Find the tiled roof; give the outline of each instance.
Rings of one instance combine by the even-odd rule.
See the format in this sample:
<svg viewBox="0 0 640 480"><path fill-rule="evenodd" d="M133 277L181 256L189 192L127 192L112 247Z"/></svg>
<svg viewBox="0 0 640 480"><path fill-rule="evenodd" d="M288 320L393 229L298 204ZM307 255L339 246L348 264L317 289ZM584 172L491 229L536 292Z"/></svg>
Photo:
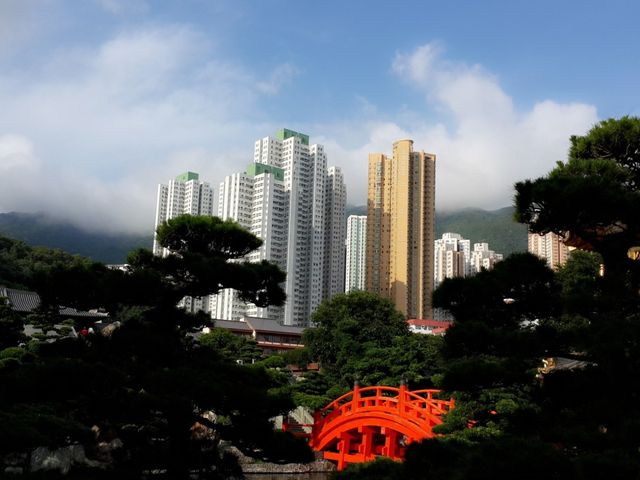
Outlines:
<svg viewBox="0 0 640 480"><path fill-rule="evenodd" d="M214 319L214 326L217 328L223 328L227 330L244 331L251 333L252 329L246 322L242 321L237 321Z"/></svg>
<svg viewBox="0 0 640 480"><path fill-rule="evenodd" d="M453 323L452 321L444 320L415 319L406 320L409 325L425 327L440 328L446 328L450 327Z"/></svg>
<svg viewBox="0 0 640 480"><path fill-rule="evenodd" d="M266 332L286 334L301 336L304 328L300 327L282 325L272 319L252 317L245 317L244 321L250 325L256 332Z"/></svg>
<svg viewBox="0 0 640 480"><path fill-rule="evenodd" d="M244 317L243 319L234 321L228 320L215 319L214 322L215 327L238 331L245 331L251 333L275 333L300 337L304 329L303 327L287 326L283 325L274 320L254 317Z"/></svg>
<svg viewBox="0 0 640 480"><path fill-rule="evenodd" d="M40 304L40 296L35 292L20 290L10 289L6 288L6 295L13 310L19 312L30 312L36 309Z"/></svg>
<svg viewBox="0 0 640 480"><path fill-rule="evenodd" d="M31 312L38 308L41 302L39 295L35 292L31 291L12 289L4 287L0 287L0 297L7 297L9 306L16 312L25 313ZM109 316L105 313L81 311L73 308L61 306L59 311L61 316L92 318L102 318Z"/></svg>

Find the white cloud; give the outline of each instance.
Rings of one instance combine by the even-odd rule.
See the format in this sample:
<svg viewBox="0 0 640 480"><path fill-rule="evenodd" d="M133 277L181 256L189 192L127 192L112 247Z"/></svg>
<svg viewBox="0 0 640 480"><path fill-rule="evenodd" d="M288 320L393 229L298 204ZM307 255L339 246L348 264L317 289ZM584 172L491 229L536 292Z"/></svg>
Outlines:
<svg viewBox="0 0 640 480"><path fill-rule="evenodd" d="M0 135L0 175L6 175L11 172L22 172L27 173L37 168L38 162L35 156L33 146L29 140L24 136L12 134Z"/></svg>
<svg viewBox="0 0 640 480"><path fill-rule="evenodd" d="M351 181L349 193L351 203L362 204L366 198L366 165L368 152L391 152L392 142L402 138L414 139L414 148L437 154L437 209L448 209L464 207L496 208L512 204L513 185L516 181L545 174L560 160L566 158L570 135L584 133L598 120L595 106L582 103L559 103L552 100L544 100L523 111L516 108L514 100L501 86L497 78L481 66L453 62L443 58L443 49L438 43L431 43L419 47L410 53L398 53L392 63L392 74L424 96L425 105L447 122L416 114L419 104L403 119L388 120L379 117L335 130L335 141L328 140L328 152L344 167L345 177ZM357 147L352 146L353 139L340 138L340 129L358 137Z"/></svg>
<svg viewBox="0 0 640 480"><path fill-rule="evenodd" d="M185 170L197 171L215 186L225 175L244 169L252 157L252 142L284 126L301 129L326 146L330 164L341 165L348 183L349 203L365 203L367 162L369 152L391 152L392 143L401 138L414 138L416 148L438 154L437 206L442 209L462 206L499 207L511 203L513 181L543 174L566 155L569 135L582 133L597 120L595 107L578 103L565 104L546 99L522 111L500 85L497 78L482 67L447 61L440 46L431 43L408 53L398 53L392 64L393 77L407 83L420 97L416 103L390 119L372 99L354 95L356 114L340 112L344 119L333 123L297 125L276 125L266 120L262 100L273 102L300 73L298 67L287 62L259 72L221 54L214 42L199 32L183 25L149 26L124 31L98 45L58 51L38 72L7 69L0 78L0 174L0 211L45 211L88 228L150 232L153 225L156 185ZM442 117L424 116L427 105Z"/></svg>
<svg viewBox="0 0 640 480"><path fill-rule="evenodd" d="M267 72L255 72L225 58L198 32L183 26L168 25L125 31L95 47L60 51L37 72L8 71L0 80L0 103L4 111L0 119L0 152L4 176L0 196L0 211L44 211L88 228L148 232L152 230L156 185L187 169L199 171L202 177L215 183L224 175L245 167L252 157L252 140L274 129L262 125L256 106L262 96L272 94L298 71L292 64L277 65ZM32 166L27 183L21 164ZM258 81L264 77L271 86L266 90Z"/></svg>

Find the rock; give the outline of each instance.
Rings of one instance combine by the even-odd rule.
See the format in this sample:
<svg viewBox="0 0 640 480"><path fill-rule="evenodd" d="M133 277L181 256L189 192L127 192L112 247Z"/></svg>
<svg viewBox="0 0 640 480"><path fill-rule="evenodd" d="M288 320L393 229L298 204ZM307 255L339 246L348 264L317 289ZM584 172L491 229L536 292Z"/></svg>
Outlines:
<svg viewBox="0 0 640 480"><path fill-rule="evenodd" d="M95 450L95 454L97 458L100 462L109 463L113 463L113 457L112 455L114 451L123 447L124 445L122 441L118 437L108 442L103 441L98 443Z"/></svg>
<svg viewBox="0 0 640 480"><path fill-rule="evenodd" d="M5 455L1 458L0 463L7 466L18 467L16 466L22 467L26 466L27 460L27 454L25 453L13 452L15 453L9 453Z"/></svg>
<svg viewBox="0 0 640 480"><path fill-rule="evenodd" d="M81 445L71 445L59 448L54 450L50 450L45 447L39 447L32 451L30 463L30 472L47 471L55 470L64 475L67 475L73 465L82 465L90 467L99 467L103 468L104 464L86 458L84 447Z"/></svg>
<svg viewBox="0 0 640 480"><path fill-rule="evenodd" d="M17 475L21 475L24 473L24 469L21 467L13 466L9 466L4 469L4 473L7 474Z"/></svg>
<svg viewBox="0 0 640 480"><path fill-rule="evenodd" d="M109 444L112 450L123 448L124 444L120 439L121 438L116 438L109 442Z"/></svg>
<svg viewBox="0 0 640 480"><path fill-rule="evenodd" d="M296 463L283 464L267 463L259 463L241 464L242 471L246 474L254 474L258 473L263 474L294 474L307 473L330 472L335 470L335 465L330 462L324 460L320 460L304 464Z"/></svg>
<svg viewBox="0 0 640 480"><path fill-rule="evenodd" d="M73 461L73 455L71 450L67 447L62 448L52 451L45 447L38 447L31 453L30 471L32 472L56 470L65 475L69 472Z"/></svg>

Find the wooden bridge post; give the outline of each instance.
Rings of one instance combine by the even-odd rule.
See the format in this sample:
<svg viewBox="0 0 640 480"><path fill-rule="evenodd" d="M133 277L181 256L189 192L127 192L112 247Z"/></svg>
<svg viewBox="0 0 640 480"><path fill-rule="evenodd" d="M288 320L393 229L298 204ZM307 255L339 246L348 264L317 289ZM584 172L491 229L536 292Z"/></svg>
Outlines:
<svg viewBox="0 0 640 480"><path fill-rule="evenodd" d="M399 389L398 400L398 407L399 413L402 417L403 416L405 412L406 390L406 383L404 379L402 379L400 383Z"/></svg>
<svg viewBox="0 0 640 480"><path fill-rule="evenodd" d="M358 446L359 453L363 462L371 460L375 458L373 454L373 442L375 431L373 428L367 426L363 426L359 428L359 429L362 436L360 445Z"/></svg>
<svg viewBox="0 0 640 480"><path fill-rule="evenodd" d="M352 413L356 411L358 409L360 397L359 392L360 389L358 380L354 380L354 385L352 398L352 402L351 411Z"/></svg>
<svg viewBox="0 0 640 480"><path fill-rule="evenodd" d="M398 458L397 443L398 439L398 435L396 431L391 429L384 432L385 438L385 444L382 450L382 455L390 458L395 460Z"/></svg>
<svg viewBox="0 0 640 480"><path fill-rule="evenodd" d="M340 436L340 440L338 443L338 450L339 454L337 467L338 471L343 470L346 464L345 460L345 456L349 454L351 447L351 435L347 433L342 433Z"/></svg>

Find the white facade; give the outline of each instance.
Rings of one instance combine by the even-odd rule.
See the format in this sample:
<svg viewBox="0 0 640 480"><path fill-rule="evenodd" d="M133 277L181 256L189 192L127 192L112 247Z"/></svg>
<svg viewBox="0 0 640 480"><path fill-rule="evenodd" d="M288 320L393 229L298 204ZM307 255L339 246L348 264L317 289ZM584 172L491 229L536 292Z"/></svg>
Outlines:
<svg viewBox="0 0 640 480"><path fill-rule="evenodd" d="M327 171L327 178L325 190L325 219L326 223L325 234L325 254L324 259L325 263L324 270L323 300L331 298L336 294L344 292L345 278L345 245L346 227L345 223L347 194L343 175L339 167L329 167Z"/></svg>
<svg viewBox="0 0 640 480"><path fill-rule="evenodd" d="M218 204L218 216L225 220L234 220L255 235L263 240L261 247L248 254L245 260L256 262L267 260L277 264L281 269L285 268L283 243L285 238L283 171L278 168L259 169L255 164L251 164L246 172L238 173L226 177L220 185ZM238 320L245 316L264 318L278 318L282 313L282 307L273 307L261 308L241 300L235 290L227 289L211 297L209 309L213 318L232 320Z"/></svg>
<svg viewBox="0 0 640 480"><path fill-rule="evenodd" d="M287 297L285 308L258 309L250 305L243 308L230 292L226 298L222 293L212 303L212 315L221 319L236 319L245 316L262 316L276 319L287 325L308 325L310 315L323 300L342 284L344 259L339 260L333 248L334 240L339 239L340 244L344 245L344 213L346 205L346 191L340 170L336 168L327 169L327 158L322 145L310 145L308 136L283 128L275 137L267 137L257 140L254 147L254 162L247 171L243 180L232 175L221 184L219 198L219 215L237 220L265 242L259 251L248 255L250 261L270 260L278 264L287 274L284 287ZM243 194L251 216L240 208L230 207L240 202ZM246 190L233 186L244 181ZM242 308L248 309L241 315Z"/></svg>
<svg viewBox="0 0 640 480"><path fill-rule="evenodd" d="M502 260L503 256L492 251L487 243L475 243L472 250L470 240L463 238L460 234L454 233L445 233L442 237L434 242L434 281L436 288L445 278L464 277L471 276L477 273L482 269L491 269L496 262Z"/></svg>
<svg viewBox="0 0 640 480"><path fill-rule="evenodd" d="M155 255L166 255L167 253L157 242L155 232L159 225L182 214L201 215L213 216L213 190L207 182L200 181L198 173L186 172L171 180L166 184L158 184L157 196L153 251Z"/></svg>
<svg viewBox="0 0 640 480"><path fill-rule="evenodd" d="M488 243L475 243L471 255L471 268L472 274L478 273L483 269L488 270L492 269L495 264L503 259L503 255L495 252L489 248Z"/></svg>
<svg viewBox="0 0 640 480"><path fill-rule="evenodd" d="M460 235L456 233L445 233L442 237L434 242L434 287L437 287L445 278L462 277L467 277L470 273L470 261L471 255L470 240L465 239Z"/></svg>
<svg viewBox="0 0 640 480"><path fill-rule="evenodd" d="M198 173L186 172L164 184L158 184L154 233L153 254L164 256L168 255L168 250L163 248L158 244L156 232L159 225L182 214L213 216L213 190L207 182L200 181ZM209 301L207 297L203 298L197 298L185 297L179 305L189 311L207 310Z"/></svg>
<svg viewBox="0 0 640 480"><path fill-rule="evenodd" d="M347 220L346 257L345 280L345 292L365 289L366 253L366 240L367 216L350 215Z"/></svg>

